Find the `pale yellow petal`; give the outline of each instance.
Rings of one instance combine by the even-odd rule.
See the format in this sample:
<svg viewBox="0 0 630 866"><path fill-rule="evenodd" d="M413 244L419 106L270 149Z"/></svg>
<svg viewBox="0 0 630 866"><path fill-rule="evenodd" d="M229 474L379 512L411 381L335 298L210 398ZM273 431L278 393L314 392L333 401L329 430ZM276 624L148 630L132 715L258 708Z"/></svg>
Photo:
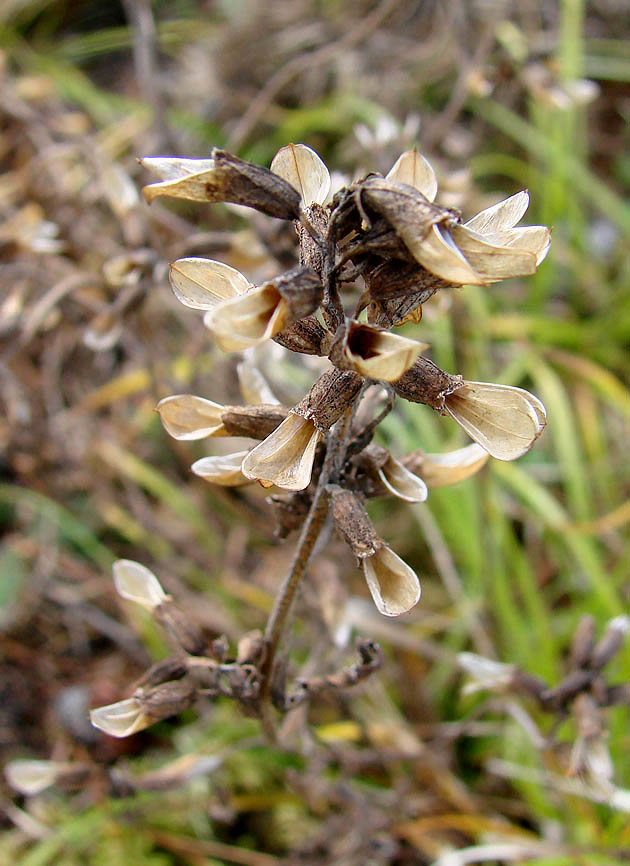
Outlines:
<svg viewBox="0 0 630 866"><path fill-rule="evenodd" d="M419 601L421 594L420 582L415 572L398 556L388 547L384 546L371 556L365 557L362 561L362 566L370 592L377 608L381 614L388 616L397 616L410 610Z"/></svg>
<svg viewBox="0 0 630 866"><path fill-rule="evenodd" d="M121 597L139 604L151 611L169 598L164 591L157 578L152 571L136 561L124 559L114 561L113 568L114 583L116 590Z"/></svg>
<svg viewBox="0 0 630 866"><path fill-rule="evenodd" d="M114 737L126 737L146 728L153 722L143 711L139 701L133 697L119 702L90 710L90 721L93 726Z"/></svg>
<svg viewBox="0 0 630 866"><path fill-rule="evenodd" d="M241 467L242 462L249 452L242 451L231 454L201 458L192 464L191 468L194 473L205 480L216 485L233 487L252 483L251 479L247 478L242 474Z"/></svg>
<svg viewBox="0 0 630 866"><path fill-rule="evenodd" d="M477 443L473 443L463 448L449 452L433 454L425 454L423 458L421 473L424 480L429 488L435 488L454 484L470 477L480 470L490 457L489 453Z"/></svg>
<svg viewBox="0 0 630 866"><path fill-rule="evenodd" d="M315 203L320 204L324 203L330 189L331 180L327 167L315 151L303 144L290 144L278 151L271 164L270 170L281 177L293 186L301 195L303 207L308 207Z"/></svg>
<svg viewBox="0 0 630 866"><path fill-rule="evenodd" d="M435 224L425 237L413 237L409 232L405 232L404 242L416 260L430 272L455 285L485 285L488 281L475 271L472 266L457 247L448 231Z"/></svg>
<svg viewBox="0 0 630 866"><path fill-rule="evenodd" d="M245 293L251 286L246 277L237 270L221 262L203 258L192 257L177 260L170 265L169 278L174 293L179 301L187 307L208 311L222 301Z"/></svg>
<svg viewBox="0 0 630 866"><path fill-rule="evenodd" d="M529 195L527 190L524 190L482 211L466 222L465 226L479 233L483 234L490 232L510 229L518 223L525 213L529 204Z"/></svg>
<svg viewBox="0 0 630 866"><path fill-rule="evenodd" d="M491 383L465 382L464 386L446 397L445 406L447 411L474 440L493 456L502 460L513 460L527 453L546 425L546 414L543 404L529 392L519 388Z"/></svg>
<svg viewBox="0 0 630 866"><path fill-rule="evenodd" d="M142 192L146 201L150 203L159 196L166 196L188 200L204 202L216 200L215 194L209 195L207 185L214 189L215 177L215 169L211 168L199 172L163 181L143 187Z"/></svg>
<svg viewBox="0 0 630 866"><path fill-rule="evenodd" d="M285 489L296 490L305 489L310 482L316 447L322 436L312 422L294 414L290 414L275 431L251 451L243 460L241 470L248 479L269 483Z"/></svg>
<svg viewBox="0 0 630 866"><path fill-rule="evenodd" d="M407 502L422 502L426 500L428 491L425 481L406 468L402 463L391 456L378 472L381 483L395 496Z"/></svg>
<svg viewBox="0 0 630 866"><path fill-rule="evenodd" d="M238 297L222 302L206 313L203 321L209 329L213 331L221 349L225 351L239 351L259 344L271 338L282 330L286 323L288 313L286 303L272 283L267 283Z"/></svg>
<svg viewBox="0 0 630 866"><path fill-rule="evenodd" d="M221 420L224 407L204 398L188 394L170 396L160 401L156 408L165 429L170 435L179 440L195 440L212 436L225 436L226 432Z"/></svg>
<svg viewBox="0 0 630 866"><path fill-rule="evenodd" d="M385 178L393 180L413 187L423 194L430 202L434 201L438 187L436 175L430 163L415 149L403 152Z"/></svg>
<svg viewBox="0 0 630 866"><path fill-rule="evenodd" d="M452 231L452 236L455 243L470 264L481 277L490 282L535 273L536 269L536 255L529 250L497 245L488 242L485 237L464 226L453 226Z"/></svg>

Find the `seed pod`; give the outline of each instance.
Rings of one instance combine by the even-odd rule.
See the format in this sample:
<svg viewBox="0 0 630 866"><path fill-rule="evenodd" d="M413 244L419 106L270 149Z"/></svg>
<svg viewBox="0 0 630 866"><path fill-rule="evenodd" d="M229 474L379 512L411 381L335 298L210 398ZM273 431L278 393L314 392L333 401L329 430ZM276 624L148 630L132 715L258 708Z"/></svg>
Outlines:
<svg viewBox="0 0 630 866"><path fill-rule="evenodd" d="M274 536L279 539L284 539L293 531L301 527L308 513L313 498L303 491L297 491L286 496L276 495L268 497L266 501L272 507L275 523Z"/></svg>
<svg viewBox="0 0 630 866"><path fill-rule="evenodd" d="M171 601L166 601L154 608L153 615L154 619L163 627L169 639L176 645L191 655L204 655L207 649L207 642L199 626L191 620L190 616L180 609Z"/></svg>
<svg viewBox="0 0 630 866"><path fill-rule="evenodd" d="M328 356L333 338L332 334L325 328L321 324L315 315L309 315L285 328L273 337L274 341L289 350L297 353L320 356Z"/></svg>
<svg viewBox="0 0 630 866"><path fill-rule="evenodd" d="M264 439L278 427L287 416L290 411L285 407L274 404L266 404L258 406L228 406L223 409L221 420L227 435L231 436L246 437L257 439Z"/></svg>
<svg viewBox="0 0 630 866"><path fill-rule="evenodd" d="M604 667L613 657L623 645L624 639L626 634L630 633L630 617L624 615L620 615L609 621L605 633L595 646L592 652L590 662L590 666L592 670L597 671Z"/></svg>
<svg viewBox="0 0 630 866"><path fill-rule="evenodd" d="M362 380L361 376L354 372L348 371L343 372L336 369L331 369L322 374L312 387L309 393L292 411L301 417L310 420L321 433L326 432L352 403L361 388Z"/></svg>
<svg viewBox="0 0 630 866"><path fill-rule="evenodd" d="M196 698L196 688L194 683L191 679L185 678L179 680L167 682L146 691L142 691L135 695L140 704L142 710L151 720L150 724L177 714L192 706Z"/></svg>
<svg viewBox="0 0 630 866"><path fill-rule="evenodd" d="M395 260L381 261L378 265L362 273L367 287L360 306L366 305L368 309L368 321L378 327L389 328L402 324L407 321L420 322L422 315L422 305L440 289L450 287L451 284L430 273L423 267L417 264Z"/></svg>
<svg viewBox="0 0 630 866"><path fill-rule="evenodd" d="M172 656L155 662L140 678L136 683L135 690L145 690L161 684L167 681L181 679L189 671L185 656Z"/></svg>
<svg viewBox="0 0 630 866"><path fill-rule="evenodd" d="M424 349L428 348L428 344L407 339L352 320L346 320L336 336L329 356L332 363L341 369L356 371L362 375L376 380L391 381L399 379Z"/></svg>
<svg viewBox="0 0 630 866"><path fill-rule="evenodd" d="M350 491L339 488L332 493L332 512L336 527L350 547L354 555L361 560L368 556L372 556L384 545L384 541L378 535L366 511L358 497Z"/></svg>
<svg viewBox="0 0 630 866"><path fill-rule="evenodd" d="M391 383L399 396L413 402L424 403L443 413L445 409L445 398L462 387L464 382L461 376L454 376L443 371L427 358L419 357L409 369L397 380Z"/></svg>
<svg viewBox="0 0 630 866"><path fill-rule="evenodd" d="M273 337L286 327L313 312L319 306L323 290L321 282L315 273L305 268L298 267L241 295L220 303L206 313L204 320L207 327L213 331L220 346L225 351L238 351L258 344Z"/></svg>

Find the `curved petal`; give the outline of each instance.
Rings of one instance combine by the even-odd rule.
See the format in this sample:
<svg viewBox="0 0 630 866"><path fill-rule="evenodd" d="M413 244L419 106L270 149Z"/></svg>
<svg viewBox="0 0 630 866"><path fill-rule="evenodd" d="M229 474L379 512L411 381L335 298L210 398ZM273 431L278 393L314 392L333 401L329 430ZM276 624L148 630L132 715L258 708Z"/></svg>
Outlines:
<svg viewBox="0 0 630 866"><path fill-rule="evenodd" d="M219 261L196 257L177 259L169 267L169 280L174 293L178 300L187 307L208 311L222 301L245 293L252 286L246 277L237 270Z"/></svg>
<svg viewBox="0 0 630 866"><path fill-rule="evenodd" d="M466 227L483 234L487 232L500 231L510 229L518 223L525 213L529 205L529 192L524 190L480 212L465 223Z"/></svg>
<svg viewBox="0 0 630 866"><path fill-rule="evenodd" d="M251 479L247 478L242 474L241 467L242 462L249 452L243 451L225 455L205 457L192 464L191 471L208 482L222 486L234 487L252 483Z"/></svg>
<svg viewBox="0 0 630 866"><path fill-rule="evenodd" d="M470 264L485 280L490 282L514 277L529 275L536 272L536 254L526 249L520 249L504 246L498 246L488 242L485 237L464 226L453 226L452 231L452 236L455 243Z"/></svg>
<svg viewBox="0 0 630 866"><path fill-rule="evenodd" d="M216 197L208 195L208 184L213 186L215 179L214 160L199 160L200 163L211 163L213 167L200 170L196 173L181 174L172 178L146 186L142 190L143 196L149 204L157 197L166 195L171 197L200 202L213 201ZM180 163L196 161L177 160ZM147 164L148 160L143 160L142 165Z"/></svg>
<svg viewBox="0 0 630 866"><path fill-rule="evenodd" d="M485 285L488 281L477 273L457 247L448 231L441 228L437 225L433 225L431 231L424 237L415 238L406 231L403 240L415 259L430 272L455 285Z"/></svg>
<svg viewBox="0 0 630 866"><path fill-rule="evenodd" d="M424 454L422 462L421 475L430 489L454 484L466 479L477 473L489 459L489 453L477 443L473 443L455 451L433 454Z"/></svg>
<svg viewBox="0 0 630 866"><path fill-rule="evenodd" d="M437 195L438 183L434 170L428 161L415 148L401 154L392 168L386 176L387 180L393 180L413 187L423 194L432 203Z"/></svg>
<svg viewBox="0 0 630 866"><path fill-rule="evenodd" d="M169 598L161 586L157 578L152 571L136 561L122 559L114 562L113 567L113 575L115 587L119 595L126 599L137 603L151 611Z"/></svg>
<svg viewBox="0 0 630 866"><path fill-rule="evenodd" d="M140 702L133 697L113 704L96 708L90 711L90 720L92 725L109 735L120 738L129 736L149 726L153 722L142 710Z"/></svg>
<svg viewBox="0 0 630 866"><path fill-rule="evenodd" d="M278 151L271 164L270 170L281 177L293 186L301 195L303 207L308 207L315 203L323 205L330 190L331 180L327 167L315 151L303 144L289 144Z"/></svg>
<svg viewBox="0 0 630 866"><path fill-rule="evenodd" d="M253 289L245 294L220 303L204 315L204 323L214 334L221 349L225 351L239 351L266 341L283 329L287 322L288 311L286 303L272 283L268 283Z"/></svg>
<svg viewBox="0 0 630 866"><path fill-rule="evenodd" d="M310 482L316 448L322 436L312 421L290 413L277 429L251 451L244 459L240 469L246 478L269 483L285 489L294 490L304 490Z"/></svg>
<svg viewBox="0 0 630 866"><path fill-rule="evenodd" d="M428 493L425 481L413 473L400 462L390 455L383 467L377 472L382 484L395 496L407 502L422 502L426 500Z"/></svg>
<svg viewBox="0 0 630 866"><path fill-rule="evenodd" d="M381 614L388 616L397 616L410 610L419 601L421 594L420 582L415 572L398 556L388 546L383 546L372 555L364 558L362 562L362 566L370 592L377 608Z"/></svg>
<svg viewBox="0 0 630 866"><path fill-rule="evenodd" d="M545 406L534 396L521 388L490 383L465 382L463 387L447 396L445 402L446 410L474 440L493 456L501 460L513 461L527 452L544 429L546 422Z"/></svg>
<svg viewBox="0 0 630 866"><path fill-rule="evenodd" d="M223 436L228 435L221 421L224 407L204 398L188 394L170 396L161 400L155 408L158 413L165 429L173 438L180 440L195 440L212 436Z"/></svg>

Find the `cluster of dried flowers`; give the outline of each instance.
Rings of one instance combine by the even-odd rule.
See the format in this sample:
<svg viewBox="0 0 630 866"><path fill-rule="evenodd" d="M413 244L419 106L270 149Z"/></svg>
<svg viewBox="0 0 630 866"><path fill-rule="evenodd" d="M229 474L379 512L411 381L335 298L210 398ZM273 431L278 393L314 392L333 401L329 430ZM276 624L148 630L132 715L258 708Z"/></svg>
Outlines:
<svg viewBox="0 0 630 866"><path fill-rule="evenodd" d="M444 371L422 354L428 346L390 331L408 320L421 321L422 305L439 290L466 284L480 285L534 273L550 247L550 230L541 226L516 227L528 205L528 192L521 192L463 222L458 212L436 204L437 182L432 167L415 149L402 154L386 177L374 173L339 190L329 202L330 174L316 152L299 143L281 149L267 170L215 148L210 159L146 158L140 162L161 179L143 190L148 202L161 195L201 202L229 202L296 224L300 264L291 270L256 287L228 264L201 258L182 258L171 265L170 280L176 296L185 306L204 311L204 321L224 351L240 351L271 339L293 352L329 358L330 365L295 407L281 407L256 369L242 364L242 389L249 406L222 406L198 395L182 394L162 399L157 408L166 431L177 439L191 440L219 436L246 436L260 442L249 450L196 461L192 471L212 483L233 486L255 482L287 492L271 494L280 537L302 528L296 559L253 660L226 663L225 654L181 639L182 622L170 626L177 643L192 657L202 657L215 680L206 689L227 691L247 705L272 688L274 655L296 587L326 513L331 511L337 528L360 563L379 613L393 617L410 610L421 598L419 576L379 537L365 509L366 498L392 495L411 503L425 501L428 488L454 483L474 474L490 456L511 461L527 452L545 427L545 409L537 398L521 388L471 381ZM425 454L420 450L399 459L371 441L376 428L398 396L451 416L475 442L449 454ZM116 736L124 736L193 701L197 686L189 684L188 674L173 679L163 672L131 700L92 712L93 723ZM157 611L173 611L154 576L140 565L128 563L117 570L126 576L118 590ZM277 706L287 706L286 694L275 682L272 695ZM365 669L373 667L369 651ZM139 591L127 588L135 581Z"/></svg>

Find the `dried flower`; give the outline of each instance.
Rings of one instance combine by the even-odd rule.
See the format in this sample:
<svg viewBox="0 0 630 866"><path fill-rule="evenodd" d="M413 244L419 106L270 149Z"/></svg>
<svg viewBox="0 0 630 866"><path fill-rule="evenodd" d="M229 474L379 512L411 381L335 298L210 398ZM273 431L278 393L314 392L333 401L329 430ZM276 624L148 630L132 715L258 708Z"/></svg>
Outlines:
<svg viewBox="0 0 630 866"><path fill-rule="evenodd" d="M222 415L225 407L204 398L188 394L170 396L161 400L156 408L165 429L173 438L180 440L195 440L208 437L228 435L222 421Z"/></svg>
<svg viewBox="0 0 630 866"><path fill-rule="evenodd" d="M312 421L291 413L273 433L246 455L242 462L241 470L246 479L258 480L265 486L275 485L282 488L292 490L301 490L306 488L310 482L313 463L317 446L322 438L322 433L317 429Z"/></svg>
<svg viewBox="0 0 630 866"><path fill-rule="evenodd" d="M148 727L156 721L143 711L141 702L136 698L130 698L112 704L96 708L90 711L90 721L93 726L111 736L122 738L133 734Z"/></svg>
<svg viewBox="0 0 630 866"><path fill-rule="evenodd" d="M6 764L4 768L4 774L8 784L16 791L26 796L33 796L40 793L60 781L76 779L80 776L84 777L88 771L86 765L48 760L15 760Z"/></svg>
<svg viewBox="0 0 630 866"><path fill-rule="evenodd" d="M307 208L315 204L323 205L329 192L331 183L330 175L326 166L314 150L302 144L289 144L278 151L271 163L270 170L284 179L300 193L303 207Z"/></svg>
<svg viewBox="0 0 630 866"><path fill-rule="evenodd" d="M460 449L449 452L434 454L426 454L421 450L412 453L402 459L403 465L412 472L420 476L429 488L435 488L455 484L472 476L484 466L490 456L488 452L475 442Z"/></svg>

